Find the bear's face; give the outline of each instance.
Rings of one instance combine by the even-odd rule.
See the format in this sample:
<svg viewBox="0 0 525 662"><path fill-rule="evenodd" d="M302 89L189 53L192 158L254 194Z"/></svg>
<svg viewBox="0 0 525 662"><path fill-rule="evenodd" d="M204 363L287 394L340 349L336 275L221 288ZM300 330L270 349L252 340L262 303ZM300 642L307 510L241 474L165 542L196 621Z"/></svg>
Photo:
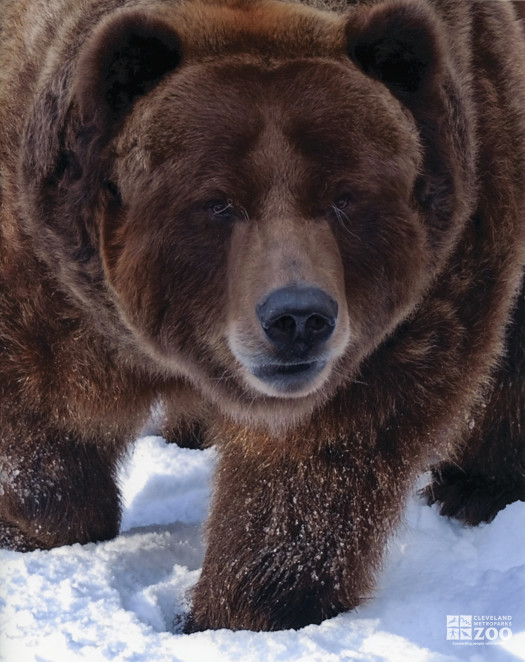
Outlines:
<svg viewBox="0 0 525 662"><path fill-rule="evenodd" d="M141 12L122 12L102 27L82 54L75 88L83 115L100 124L101 199L96 218L105 277L120 315L146 352L164 369L186 377L232 416L253 420L292 420L331 395L342 381L353 378L362 360L415 308L445 252L450 227L431 226L418 190L433 191L433 184L423 180L424 158L417 108L409 109L406 99L421 107L438 69L433 53L416 54L407 74L381 67L376 54L372 74L366 39L351 47L352 30L374 36L384 16L374 22L356 18L348 29L345 17L327 19L311 9L261 2L258 24L232 11L226 30L224 20L215 40L186 35L164 19L146 20ZM314 26L302 36L304 53L286 51L282 37L306 22ZM262 38L255 27L247 40L250 24L264 32L264 50L254 47ZM388 73L394 81L380 82ZM428 50L435 48L430 33Z"/></svg>
<svg viewBox="0 0 525 662"><path fill-rule="evenodd" d="M122 212L116 222L112 214L105 226L104 252L107 275L131 324L163 359L208 369L211 377L232 379L242 391L284 398L303 398L333 379L342 356L356 364L373 344L406 313L419 289L413 285L424 279L425 233L411 199L420 157L413 124L376 83L357 73L352 63L297 62L280 64L271 69L228 62L179 70L143 109L138 106L116 143L113 180L122 197Z"/></svg>

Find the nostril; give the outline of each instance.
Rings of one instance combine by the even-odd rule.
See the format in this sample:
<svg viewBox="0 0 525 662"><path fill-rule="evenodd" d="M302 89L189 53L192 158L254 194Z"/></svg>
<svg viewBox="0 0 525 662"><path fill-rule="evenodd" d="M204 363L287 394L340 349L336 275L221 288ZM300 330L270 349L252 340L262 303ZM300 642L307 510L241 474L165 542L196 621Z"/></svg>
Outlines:
<svg viewBox="0 0 525 662"><path fill-rule="evenodd" d="M294 332L296 328L296 323L295 318L291 315L284 315L274 319L272 319L262 325L265 330L272 328L280 332L289 334Z"/></svg>
<svg viewBox="0 0 525 662"><path fill-rule="evenodd" d="M306 330L314 334L320 334L325 333L333 328L336 323L330 320L323 316L318 314L314 314L309 317L306 322Z"/></svg>
<svg viewBox="0 0 525 662"><path fill-rule="evenodd" d="M267 324L262 324L264 332L266 333L267 337L275 343L282 342L288 342L289 340L293 340L297 332L297 322L293 315L285 315L270 320Z"/></svg>

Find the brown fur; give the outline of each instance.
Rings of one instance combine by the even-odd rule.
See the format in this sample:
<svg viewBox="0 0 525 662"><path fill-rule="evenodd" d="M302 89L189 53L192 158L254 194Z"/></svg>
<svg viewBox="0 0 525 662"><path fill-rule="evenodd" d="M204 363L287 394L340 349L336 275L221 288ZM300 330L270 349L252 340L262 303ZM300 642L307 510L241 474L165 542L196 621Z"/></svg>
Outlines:
<svg viewBox="0 0 525 662"><path fill-rule="evenodd" d="M287 3L270 0L160 0L155 3L126 0L3 0L0 23L0 544L19 551L104 539L118 533L119 507L115 475L118 463L157 400L166 402L170 433L193 445L216 442L220 455L203 572L193 594L193 612L186 629L300 627L353 607L370 595L386 541L420 472L434 466L434 481L425 494L446 513L472 524L490 519L509 502L525 497L525 298L521 287L525 254L525 39L511 4L454 0L385 0L346 7L344 2ZM295 297L281 317L269 313L283 291Z"/></svg>

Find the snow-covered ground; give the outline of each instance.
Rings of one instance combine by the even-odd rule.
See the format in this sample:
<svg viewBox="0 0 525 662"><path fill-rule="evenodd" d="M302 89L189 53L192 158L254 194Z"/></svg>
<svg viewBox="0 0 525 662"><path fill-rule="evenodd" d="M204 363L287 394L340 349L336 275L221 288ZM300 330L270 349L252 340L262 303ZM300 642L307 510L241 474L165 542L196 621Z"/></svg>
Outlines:
<svg viewBox="0 0 525 662"><path fill-rule="evenodd" d="M112 541L23 554L0 551L0 660L12 662L93 662L109 660L136 662L219 662L224 660L329 662L347 660L407 662L506 661L525 660L525 503L516 503L503 510L492 523L471 530L439 516L414 496L407 507L405 524L391 543L387 564L373 599L357 610L301 630L266 633L218 631L184 635L177 633L181 615L188 609L187 592L197 579L203 555L201 532L207 510L215 455L214 450L192 451L168 445L159 437L141 438L121 476L125 505L121 536Z"/></svg>

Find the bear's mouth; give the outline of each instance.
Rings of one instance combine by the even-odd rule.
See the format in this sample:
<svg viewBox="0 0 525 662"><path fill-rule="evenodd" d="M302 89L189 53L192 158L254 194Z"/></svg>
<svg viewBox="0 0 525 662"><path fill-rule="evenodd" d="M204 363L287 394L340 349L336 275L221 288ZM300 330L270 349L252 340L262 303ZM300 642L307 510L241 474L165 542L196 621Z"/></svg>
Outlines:
<svg viewBox="0 0 525 662"><path fill-rule="evenodd" d="M314 361L290 362L266 363L252 367L250 371L254 377L268 387L276 394L291 395L309 389L312 383L318 375L325 367L327 362L324 360L312 360Z"/></svg>
<svg viewBox="0 0 525 662"><path fill-rule="evenodd" d="M306 362L285 364L268 364L260 366L254 369L253 374L260 379L271 379L277 376L294 375L310 370L317 365L317 361Z"/></svg>

